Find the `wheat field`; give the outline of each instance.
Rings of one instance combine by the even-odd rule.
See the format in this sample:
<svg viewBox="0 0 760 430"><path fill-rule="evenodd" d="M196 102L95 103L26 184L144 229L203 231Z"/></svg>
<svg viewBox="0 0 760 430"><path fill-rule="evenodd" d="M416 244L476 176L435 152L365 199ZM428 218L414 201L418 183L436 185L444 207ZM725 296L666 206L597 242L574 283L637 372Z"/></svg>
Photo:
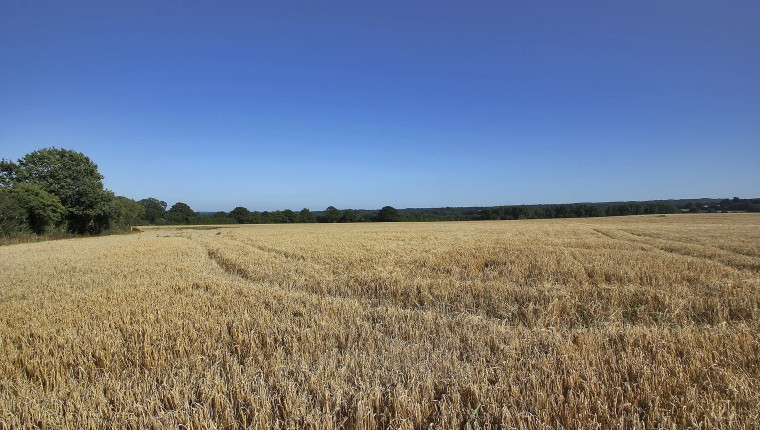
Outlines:
<svg viewBox="0 0 760 430"><path fill-rule="evenodd" d="M704 214L561 220L428 223L326 224L146 228L139 234L0 246L0 428L360 428L507 428L530 429L759 428L760 413L760 216L749 214Z"/></svg>

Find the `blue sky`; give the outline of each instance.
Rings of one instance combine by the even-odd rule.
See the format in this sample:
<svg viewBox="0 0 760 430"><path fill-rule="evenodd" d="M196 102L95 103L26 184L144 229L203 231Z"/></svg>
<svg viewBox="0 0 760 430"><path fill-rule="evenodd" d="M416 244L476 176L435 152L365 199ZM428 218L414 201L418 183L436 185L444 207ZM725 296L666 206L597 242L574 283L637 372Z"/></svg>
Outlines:
<svg viewBox="0 0 760 430"><path fill-rule="evenodd" d="M241 1L0 1L0 157L15 159L35 149L52 146L81 150L98 164L109 190L137 199L152 196L172 203L180 200L201 211L228 210L241 205L253 210L350 208L466 206L760 195L760 4L756 1L609 1L583 2L347 1L343 2Z"/></svg>

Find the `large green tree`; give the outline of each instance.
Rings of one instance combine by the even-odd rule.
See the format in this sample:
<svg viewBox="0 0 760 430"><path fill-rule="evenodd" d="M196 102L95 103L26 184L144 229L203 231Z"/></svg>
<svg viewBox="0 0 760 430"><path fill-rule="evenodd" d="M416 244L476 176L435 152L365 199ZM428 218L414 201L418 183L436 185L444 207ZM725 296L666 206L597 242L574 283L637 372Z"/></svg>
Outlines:
<svg viewBox="0 0 760 430"><path fill-rule="evenodd" d="M75 233L98 233L108 226L108 214L113 194L104 189L102 181L103 177L94 162L82 153L76 151L52 147L31 152L14 163L4 160L1 164L0 182L7 187L22 183L37 185L43 190L57 197L66 209L66 219L68 230Z"/></svg>
<svg viewBox="0 0 760 430"><path fill-rule="evenodd" d="M181 202L177 202L166 212L166 217L169 222L181 224L189 224L197 218L197 214L185 203Z"/></svg>
<svg viewBox="0 0 760 430"><path fill-rule="evenodd" d="M150 197L150 198L143 199L138 202L140 204L144 207L145 211L145 218L148 223L153 224L157 223L159 220L164 219L166 213L167 203L158 199Z"/></svg>
<svg viewBox="0 0 760 430"><path fill-rule="evenodd" d="M230 217L232 217L237 223L242 224L251 222L251 215L250 211L246 208L242 207L235 207L230 213Z"/></svg>

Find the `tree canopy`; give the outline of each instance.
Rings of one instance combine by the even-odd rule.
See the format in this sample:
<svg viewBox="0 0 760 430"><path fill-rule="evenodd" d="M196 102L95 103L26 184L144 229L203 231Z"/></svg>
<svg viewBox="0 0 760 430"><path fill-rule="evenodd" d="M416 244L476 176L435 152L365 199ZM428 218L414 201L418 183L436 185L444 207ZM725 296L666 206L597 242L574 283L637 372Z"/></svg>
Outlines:
<svg viewBox="0 0 760 430"><path fill-rule="evenodd" d="M334 223L340 220L342 214L340 210L333 206L330 206L325 210L323 218L323 222Z"/></svg>
<svg viewBox="0 0 760 430"><path fill-rule="evenodd" d="M65 215L68 230L75 233L98 233L108 226L108 211L113 195L104 189L102 181L103 177L99 172L96 164L85 155L76 151L52 147L38 150L25 155L15 163L3 159L2 168L2 181L4 187L14 187L18 184L33 184L57 198L66 210Z"/></svg>
<svg viewBox="0 0 760 430"><path fill-rule="evenodd" d="M299 222L304 223L311 223L316 221L316 218L312 212L307 208L303 208L299 213L298 218Z"/></svg>
<svg viewBox="0 0 760 430"><path fill-rule="evenodd" d="M247 208L241 207L235 207L230 213L230 217L232 217L236 222L241 224L250 222L251 218L251 213Z"/></svg>
<svg viewBox="0 0 760 430"><path fill-rule="evenodd" d="M168 221L176 223L181 223L188 224L197 218L197 214L185 203L181 202L177 202L167 211L166 216Z"/></svg>
<svg viewBox="0 0 760 430"><path fill-rule="evenodd" d="M7 235L30 232L37 234L46 233L58 226L65 213L65 209L58 198L47 192L37 185L31 184L19 184L11 188L0 188L0 233Z"/></svg>
<svg viewBox="0 0 760 430"><path fill-rule="evenodd" d="M145 218L146 211L145 207L138 202L123 196L116 196L111 203L110 213L111 215L109 224L111 228L125 229L138 224L142 223Z"/></svg>
<svg viewBox="0 0 760 430"><path fill-rule="evenodd" d="M377 217L378 221L383 222L393 222L399 220L399 216L398 212L394 207L390 206L384 206L379 212Z"/></svg>
<svg viewBox="0 0 760 430"><path fill-rule="evenodd" d="M149 223L153 224L164 218L166 213L167 203L158 199L150 197L145 199L140 200L138 203L144 207L145 214L145 218Z"/></svg>

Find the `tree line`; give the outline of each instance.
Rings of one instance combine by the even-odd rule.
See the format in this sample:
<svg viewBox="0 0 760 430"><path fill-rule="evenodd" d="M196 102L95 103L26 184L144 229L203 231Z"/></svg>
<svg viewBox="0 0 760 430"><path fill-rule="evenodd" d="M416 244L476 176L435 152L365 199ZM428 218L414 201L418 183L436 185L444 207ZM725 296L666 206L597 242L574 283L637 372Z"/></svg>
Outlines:
<svg viewBox="0 0 760 430"><path fill-rule="evenodd" d="M126 230L135 225L309 223L343 223L366 222L508 220L557 218L574 218L694 212L760 211L760 199L715 199L613 203L500 206L490 207L397 209L387 205L379 210L339 209L331 205L323 211L313 212L306 208L296 212L289 209L273 211L251 211L241 205L228 212L199 213L183 202L176 202L170 208L166 202L154 197L137 200L117 195L103 186L103 178L94 162L80 152L52 147L32 152L14 162L6 159L0 160L0 235L7 236L26 234L96 234Z"/></svg>
<svg viewBox="0 0 760 430"><path fill-rule="evenodd" d="M146 207L146 223L159 225L176 224L266 224L299 223L342 223L365 222L418 222L539 219L596 217L676 213L680 211L675 205L663 203L580 204L536 205L502 206L487 208L440 208L396 209L390 206L377 210L338 209L332 205L323 211L313 212L306 208L296 212L288 209L275 211L251 211L243 207L237 207L229 212L218 212L211 214L194 213L185 203L178 203L166 211L166 203L155 199L145 199L138 202Z"/></svg>
<svg viewBox="0 0 760 430"><path fill-rule="evenodd" d="M139 222L143 217L143 207L133 200L123 196L118 196L103 187L103 178L94 162L83 154L72 150L53 148L46 148L29 153L15 162L4 159L0 160L0 235L7 236L26 234L47 235L60 233L81 234L99 234L106 231L124 229Z"/></svg>
<svg viewBox="0 0 760 430"><path fill-rule="evenodd" d="M706 213L729 212L760 212L760 199L741 199L737 197L733 197L732 199L725 199L718 201L712 200L689 202L683 205L682 210L692 213Z"/></svg>
<svg viewBox="0 0 760 430"><path fill-rule="evenodd" d="M287 209L279 211L250 211L243 207L237 207L229 212L202 214L195 211L186 203L178 202L169 207L166 202L154 197L137 200L117 195L104 187L103 176L94 162L88 156L76 151L52 147L34 151L15 161L0 159L0 236L35 235L98 234L128 230L132 226L149 224L154 225L254 223L286 223L398 221L397 209L387 206L379 211L368 211L340 210L332 206L321 212L313 212L305 208L298 212Z"/></svg>
<svg viewBox="0 0 760 430"><path fill-rule="evenodd" d="M185 224L275 224L298 223L338 223L361 222L388 222L399 221L398 211L394 207L387 206L378 211L357 210L349 209L340 210L331 205L324 211L311 212L308 208L304 208L297 212L289 209L272 211L251 211L244 207L237 207L228 212L221 211L213 213L196 213L185 203L177 203L167 210L167 203L154 198L148 198L136 202L145 208L145 220L147 224L160 225Z"/></svg>
<svg viewBox="0 0 760 430"><path fill-rule="evenodd" d="M482 210L479 215L482 220L508 220L531 219L574 218L617 216L655 214L666 214L678 212L678 208L674 205L662 203L624 203L622 204L569 204L545 205L503 206Z"/></svg>

